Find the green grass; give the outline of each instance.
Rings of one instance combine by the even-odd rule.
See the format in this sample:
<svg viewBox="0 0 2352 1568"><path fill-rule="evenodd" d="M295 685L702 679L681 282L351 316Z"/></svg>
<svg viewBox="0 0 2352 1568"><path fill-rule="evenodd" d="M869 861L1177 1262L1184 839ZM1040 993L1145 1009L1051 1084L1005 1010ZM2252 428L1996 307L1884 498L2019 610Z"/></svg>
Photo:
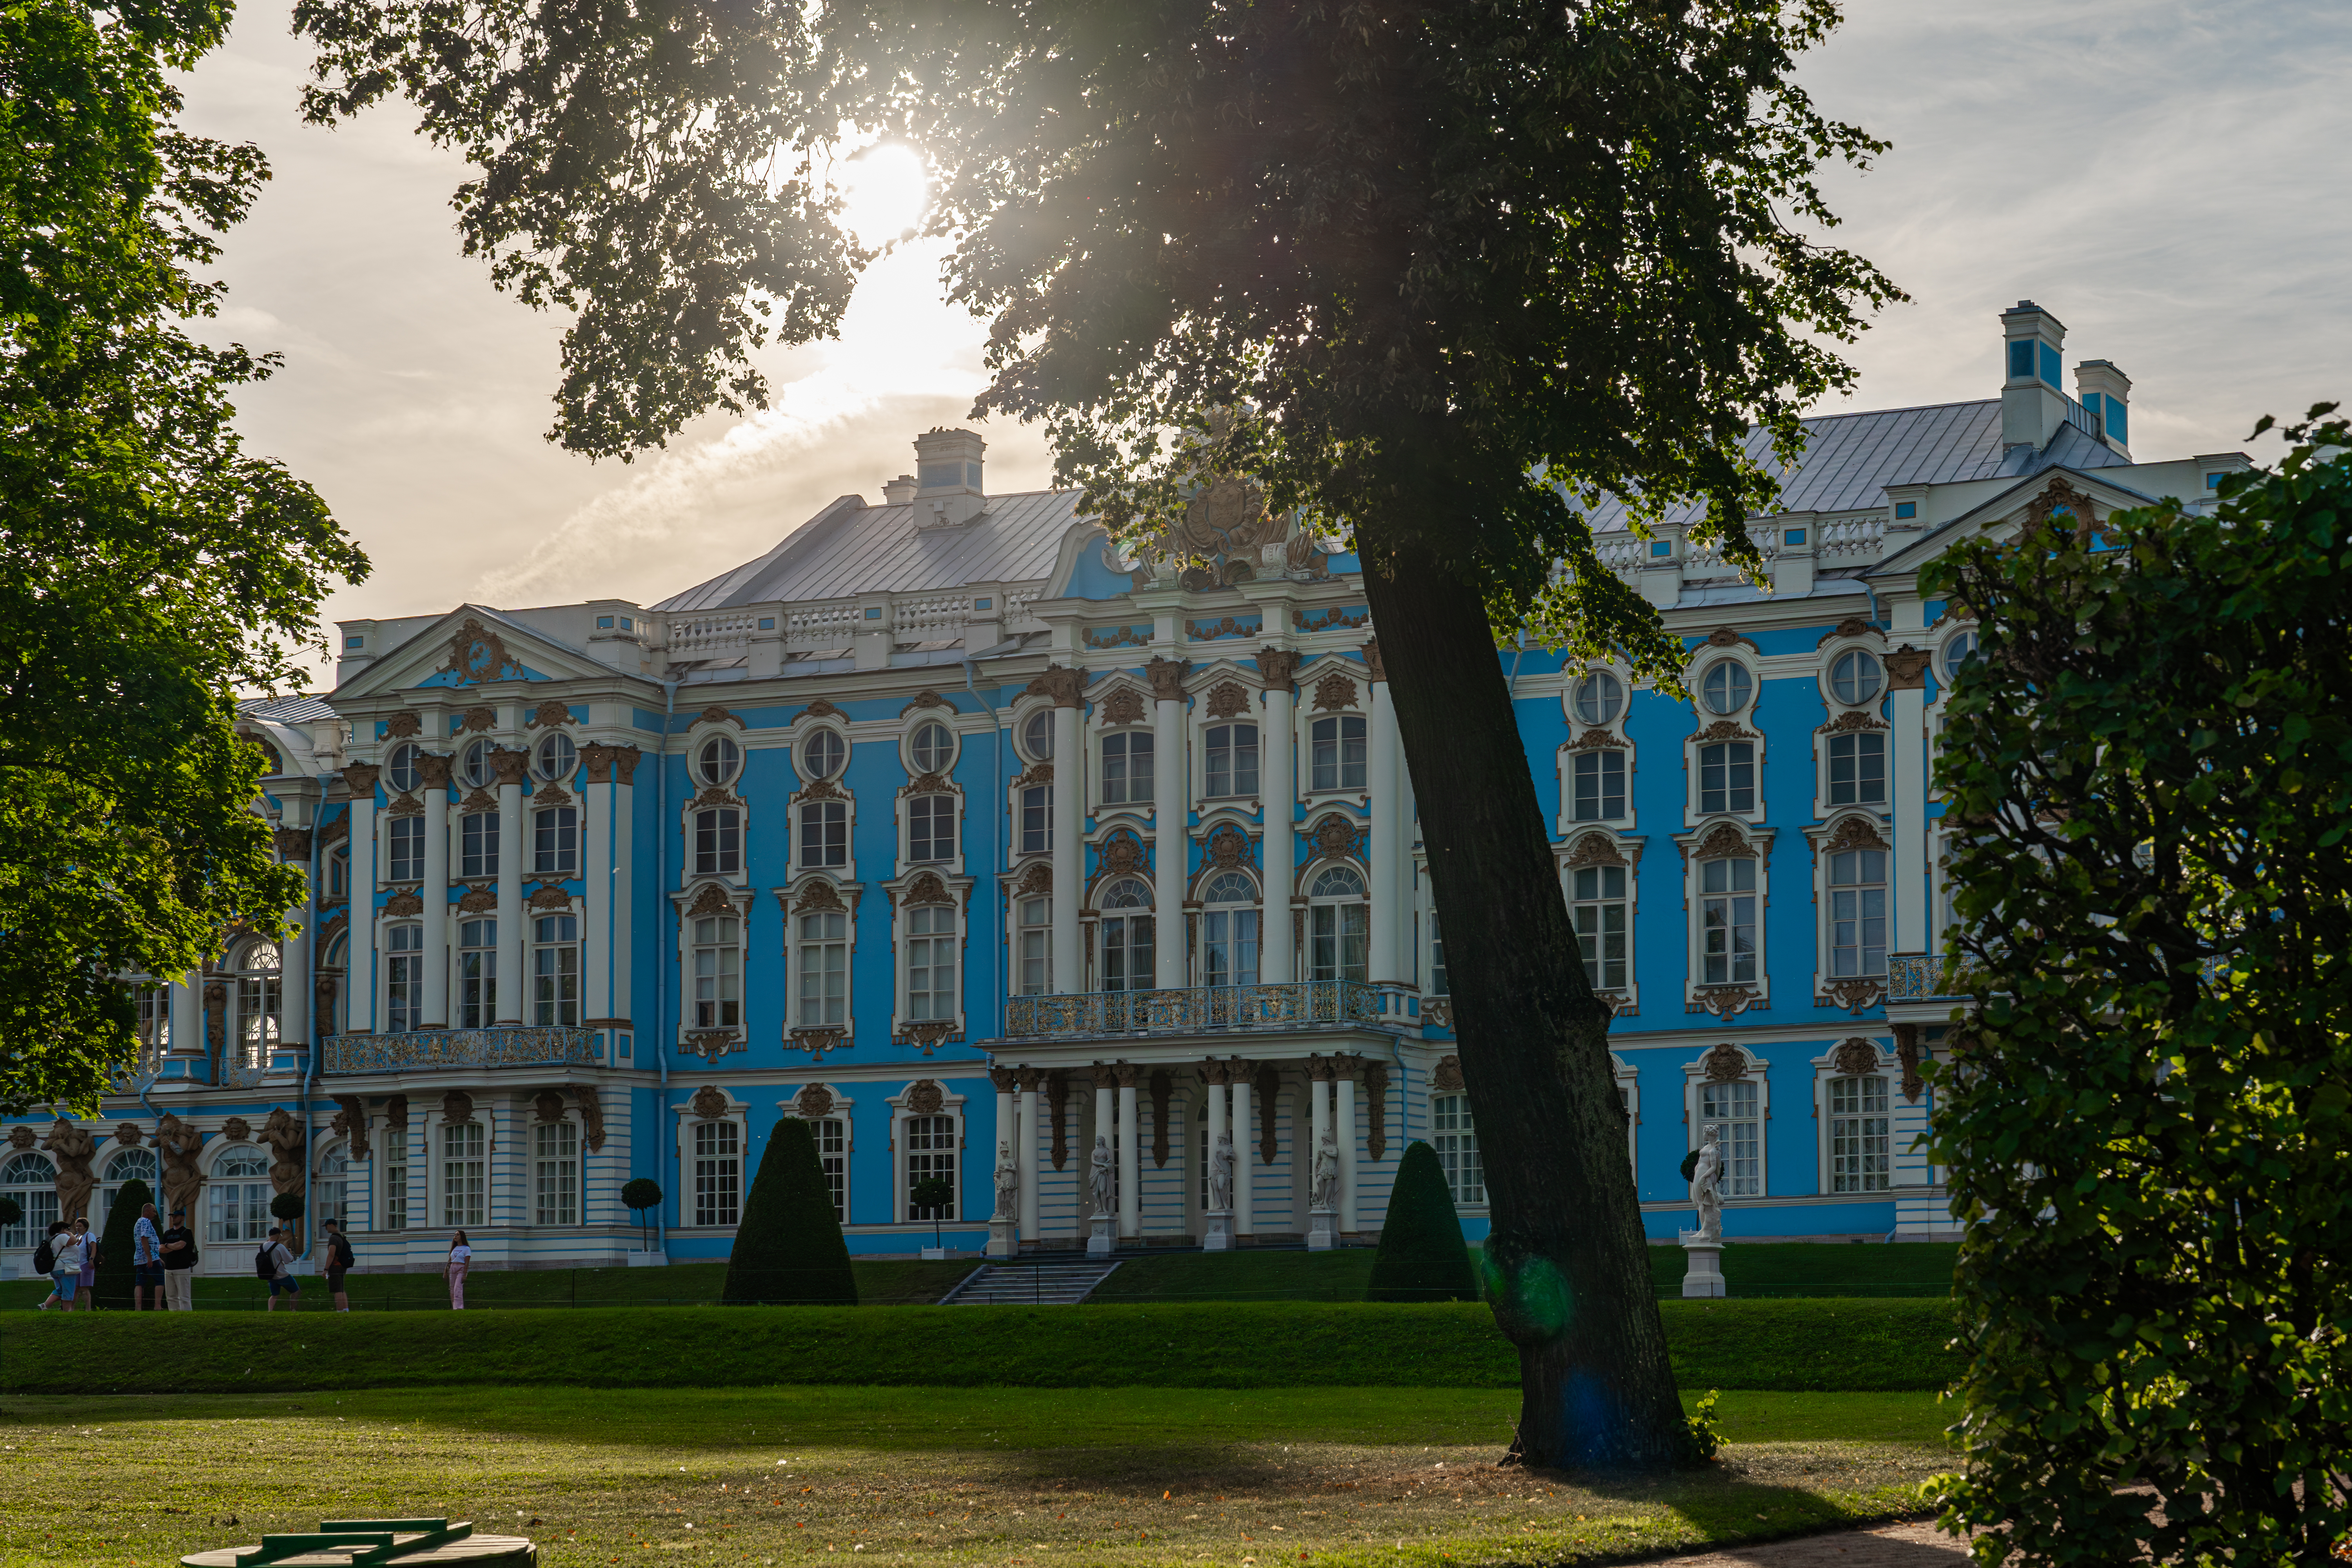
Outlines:
<svg viewBox="0 0 2352 1568"><path fill-rule="evenodd" d="M1786 1296L1834 1297L1872 1296L1944 1296L1949 1294L1958 1249L1956 1244L1908 1243L1891 1245L1800 1243L1727 1244L1720 1261L1731 1297ZM1687 1263L1681 1247L1650 1248L1653 1277L1662 1295L1678 1296Z"/></svg>
<svg viewBox="0 0 2352 1568"><path fill-rule="evenodd" d="M203 1392L518 1384L692 1388L752 1383L1089 1388L1141 1385L1212 1388L1349 1386L1516 1388L1517 1357L1482 1305L1244 1302L1062 1307L912 1307L883 1314L855 1308L614 1309L448 1314L20 1314L0 1321L0 1389L10 1393ZM1926 1300L1662 1302L1677 1376L1684 1386L1856 1391L1939 1388L1954 1374L1948 1303Z"/></svg>

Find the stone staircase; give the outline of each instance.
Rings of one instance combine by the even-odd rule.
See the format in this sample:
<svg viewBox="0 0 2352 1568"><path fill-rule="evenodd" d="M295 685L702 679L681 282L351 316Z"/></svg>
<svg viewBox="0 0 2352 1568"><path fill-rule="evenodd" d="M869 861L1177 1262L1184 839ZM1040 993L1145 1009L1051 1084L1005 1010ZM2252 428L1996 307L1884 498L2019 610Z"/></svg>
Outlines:
<svg viewBox="0 0 2352 1568"><path fill-rule="evenodd" d="M941 1304L1072 1304L1082 1301L1119 1266L1117 1262L1076 1262L1006 1266L984 1266L975 1270L942 1299Z"/></svg>

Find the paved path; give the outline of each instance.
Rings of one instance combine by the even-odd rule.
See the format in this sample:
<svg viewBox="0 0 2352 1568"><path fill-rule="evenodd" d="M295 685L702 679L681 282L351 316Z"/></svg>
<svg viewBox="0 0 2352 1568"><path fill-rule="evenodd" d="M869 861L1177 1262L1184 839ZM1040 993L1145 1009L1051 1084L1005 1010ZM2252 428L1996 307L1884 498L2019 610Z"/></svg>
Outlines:
<svg viewBox="0 0 2352 1568"><path fill-rule="evenodd" d="M1873 1529L1823 1534L1748 1548L1675 1557L1666 1561L1677 1568L1955 1568L1968 1560L1965 1548L1955 1537L1937 1531L1930 1522L1889 1524Z"/></svg>

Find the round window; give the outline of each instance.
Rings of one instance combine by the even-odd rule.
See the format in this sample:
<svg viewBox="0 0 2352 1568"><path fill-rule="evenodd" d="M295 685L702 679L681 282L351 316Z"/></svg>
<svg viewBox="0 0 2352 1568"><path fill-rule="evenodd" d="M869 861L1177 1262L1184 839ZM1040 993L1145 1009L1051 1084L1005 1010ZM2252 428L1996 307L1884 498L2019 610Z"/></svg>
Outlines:
<svg viewBox="0 0 2352 1568"><path fill-rule="evenodd" d="M697 773L702 783L714 785L725 784L731 780L740 761L740 750L731 739L722 736L707 741L698 751L697 757Z"/></svg>
<svg viewBox="0 0 2352 1568"><path fill-rule="evenodd" d="M569 737L560 732L544 737L537 749L535 765L541 777L548 782L560 783L570 778L575 770L577 754L575 746Z"/></svg>
<svg viewBox="0 0 2352 1568"><path fill-rule="evenodd" d="M802 763L803 771L810 779L830 779L840 773L845 760L845 746L840 735L830 730L821 729L814 731L803 744Z"/></svg>
<svg viewBox="0 0 2352 1568"><path fill-rule="evenodd" d="M1055 715L1053 709L1045 709L1033 714L1024 721L1022 731L1022 748L1033 761L1051 761L1054 755Z"/></svg>
<svg viewBox="0 0 2352 1568"><path fill-rule="evenodd" d="M1977 632L1970 629L1960 631L1948 640L1943 650L1943 666L1947 681L1956 679L1962 668L1975 661L1979 656L1979 643Z"/></svg>
<svg viewBox="0 0 2352 1568"><path fill-rule="evenodd" d="M421 754L420 748L412 743L403 743L391 753L386 769L386 775L392 788L405 795L415 790L419 782L418 760Z"/></svg>
<svg viewBox="0 0 2352 1568"><path fill-rule="evenodd" d="M461 758L460 777L467 785L478 788L486 787L491 783L494 771L491 761L493 743L487 740L478 740L467 747Z"/></svg>
<svg viewBox="0 0 2352 1568"><path fill-rule="evenodd" d="M1748 705L1752 689L1752 679L1746 668L1735 660L1726 659L1714 664L1705 674L1702 683L1702 697L1707 710L1719 715L1727 715L1740 711Z"/></svg>
<svg viewBox="0 0 2352 1568"><path fill-rule="evenodd" d="M1573 705L1577 719L1589 725L1603 725L1613 721L1623 707L1624 692L1622 685L1615 676L1604 671L1596 671L1582 678L1574 689Z"/></svg>
<svg viewBox="0 0 2352 1568"><path fill-rule="evenodd" d="M948 767L953 757L953 740L947 727L938 722L925 722L918 728L912 739L910 750L914 765L918 773L926 774L940 773Z"/></svg>
<svg viewBox="0 0 2352 1568"><path fill-rule="evenodd" d="M1832 666L1831 685L1833 695L1843 704L1859 704L1867 702L1876 695L1881 684L1881 674L1876 659L1862 650L1850 650L1838 656Z"/></svg>

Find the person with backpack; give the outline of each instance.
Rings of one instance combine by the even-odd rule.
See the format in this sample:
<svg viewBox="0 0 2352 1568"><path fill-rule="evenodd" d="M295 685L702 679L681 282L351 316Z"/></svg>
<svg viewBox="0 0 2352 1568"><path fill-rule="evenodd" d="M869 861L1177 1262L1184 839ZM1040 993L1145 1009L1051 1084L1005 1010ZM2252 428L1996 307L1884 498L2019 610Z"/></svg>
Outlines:
<svg viewBox="0 0 2352 1568"><path fill-rule="evenodd" d="M454 1236L445 1267L453 1311L465 1310L464 1291L466 1276L469 1269L472 1249L463 1230L458 1230Z"/></svg>
<svg viewBox="0 0 2352 1568"><path fill-rule="evenodd" d="M257 1252L256 1274L268 1282L268 1310L275 1311L281 1292L287 1299L289 1310L299 1310L299 1282L292 1274L293 1255L283 1241L284 1232L279 1226L269 1229L267 1244Z"/></svg>
<svg viewBox="0 0 2352 1568"><path fill-rule="evenodd" d="M69 1228L63 1221L49 1224L42 1241L36 1249L34 1263L37 1271L49 1276L53 1281L53 1291L39 1305L38 1310L47 1310L54 1304L68 1311L79 1283L79 1268L78 1255L68 1268L59 1256L64 1247L60 1237L69 1237Z"/></svg>
<svg viewBox="0 0 2352 1568"><path fill-rule="evenodd" d="M133 1310L164 1310L161 1237L156 1206L151 1203L142 1206L133 1232L134 1264Z"/></svg>
<svg viewBox="0 0 2352 1568"><path fill-rule="evenodd" d="M100 1238L91 1228L87 1217L78 1217L72 1222L75 1233L82 1241L81 1262L73 1310L83 1311L93 1310L95 1306L95 1276L100 1262Z"/></svg>
<svg viewBox="0 0 2352 1568"><path fill-rule="evenodd" d="M172 1210L170 1226L162 1233L162 1254L166 1306L171 1311L193 1310L192 1288L194 1268L199 1259L199 1251L192 1231L185 1223L187 1211L184 1207Z"/></svg>
<svg viewBox="0 0 2352 1568"><path fill-rule="evenodd" d="M333 1310L343 1313L351 1310L344 1286L345 1274L355 1265L355 1254L338 1220L328 1218L321 1222L327 1247L326 1271L327 1287L331 1293Z"/></svg>

